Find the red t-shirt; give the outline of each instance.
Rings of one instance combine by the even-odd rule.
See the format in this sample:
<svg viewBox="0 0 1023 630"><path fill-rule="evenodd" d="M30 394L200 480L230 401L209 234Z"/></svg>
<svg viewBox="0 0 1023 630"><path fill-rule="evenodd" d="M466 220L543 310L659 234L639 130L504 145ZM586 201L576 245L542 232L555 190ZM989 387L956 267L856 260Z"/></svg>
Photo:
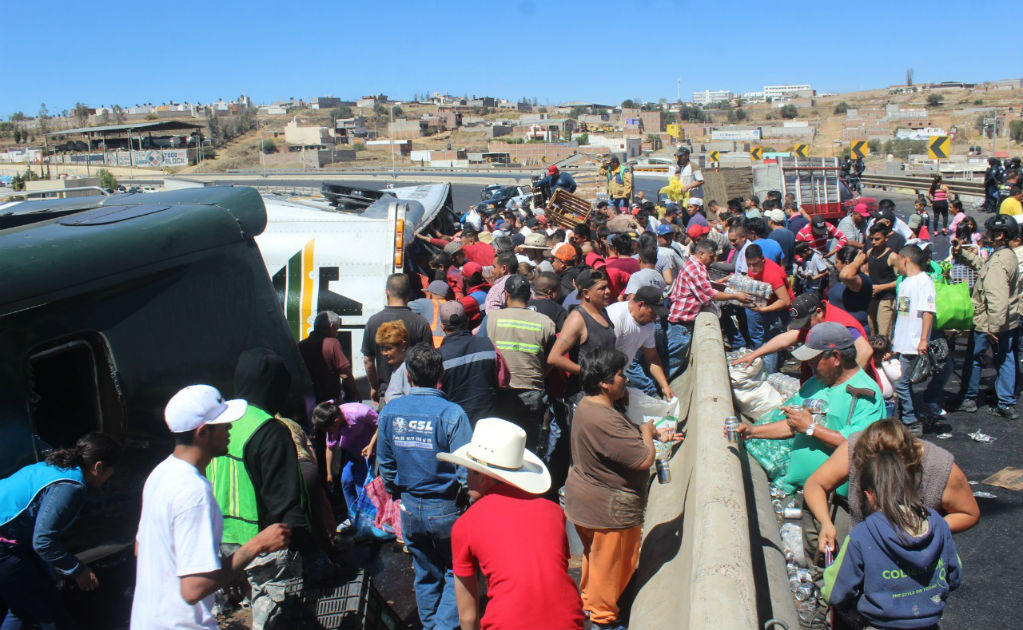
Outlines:
<svg viewBox="0 0 1023 630"><path fill-rule="evenodd" d="M569 553L563 512L556 503L502 484L496 491L479 499L455 522L452 532L453 573L466 579L474 576L477 564L487 581L488 604L481 621L481 630L534 628L582 630L584 622L581 598L567 568Z"/></svg>
<svg viewBox="0 0 1023 630"><path fill-rule="evenodd" d="M794 294L788 282L787 276L783 268L771 260L765 258L762 272L759 274L748 273L749 277L759 281L769 283L774 290L784 286L789 294L790 301L794 299ZM775 293L768 302L768 304L774 303L777 299L777 295Z"/></svg>
<svg viewBox="0 0 1023 630"><path fill-rule="evenodd" d="M619 257L615 258L607 258L607 267L620 269L631 275L639 271L639 263L636 259L629 257Z"/></svg>
<svg viewBox="0 0 1023 630"><path fill-rule="evenodd" d="M862 324L846 311L829 303L824 302L824 316L822 322L834 322L843 325L853 333L854 342L858 337L868 338ZM881 382L872 358L866 370L867 374L881 386ZM804 361L801 367L801 381L805 382L812 375L812 371ZM797 341L801 344L805 342L811 327L807 326L799 331Z"/></svg>
<svg viewBox="0 0 1023 630"><path fill-rule="evenodd" d="M494 250L491 245L481 242L476 242L471 244L463 246L462 250L467 260L478 264L484 267L493 265L495 254Z"/></svg>

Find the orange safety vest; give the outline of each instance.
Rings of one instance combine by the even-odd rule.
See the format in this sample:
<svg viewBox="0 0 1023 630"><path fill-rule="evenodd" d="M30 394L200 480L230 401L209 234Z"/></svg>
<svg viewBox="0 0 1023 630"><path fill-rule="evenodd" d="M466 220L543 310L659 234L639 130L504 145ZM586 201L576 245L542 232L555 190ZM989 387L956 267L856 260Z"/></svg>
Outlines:
<svg viewBox="0 0 1023 630"><path fill-rule="evenodd" d="M433 344L435 348L440 348L445 335L440 319L439 308L446 300L441 299L431 296L430 298L433 308L433 313L430 324L432 334Z"/></svg>

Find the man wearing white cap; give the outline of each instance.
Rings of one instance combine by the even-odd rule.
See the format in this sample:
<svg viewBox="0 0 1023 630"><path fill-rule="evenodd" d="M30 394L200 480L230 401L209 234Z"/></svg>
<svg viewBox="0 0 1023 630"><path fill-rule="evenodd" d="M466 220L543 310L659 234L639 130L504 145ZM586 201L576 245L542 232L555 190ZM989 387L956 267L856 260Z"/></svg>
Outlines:
<svg viewBox="0 0 1023 630"><path fill-rule="evenodd" d="M520 426L498 418L483 418L477 422L471 442L450 453L437 453L437 459L468 468L468 486L472 507L455 522L451 539L459 620L462 628L523 628L582 629L584 621L581 598L567 570L568 552L564 515L558 505L541 497L550 487L551 477L541 460L526 448L526 433ZM477 566L486 579L488 603L482 621L479 616L479 594L477 584Z"/></svg>
<svg viewBox="0 0 1023 630"><path fill-rule="evenodd" d="M248 404L243 400L224 401L219 391L209 385L191 385L174 394L166 406L164 416L175 442L174 452L151 472L144 486L142 511L136 541L137 571L131 617L131 629L189 628L217 628L218 624L211 610L214 592L231 582L257 555L282 549L290 543L290 529L279 522L268 526L231 555L222 558L219 551L223 529L223 518L209 482L202 473L213 458L227 454L229 439L228 427L245 413Z"/></svg>

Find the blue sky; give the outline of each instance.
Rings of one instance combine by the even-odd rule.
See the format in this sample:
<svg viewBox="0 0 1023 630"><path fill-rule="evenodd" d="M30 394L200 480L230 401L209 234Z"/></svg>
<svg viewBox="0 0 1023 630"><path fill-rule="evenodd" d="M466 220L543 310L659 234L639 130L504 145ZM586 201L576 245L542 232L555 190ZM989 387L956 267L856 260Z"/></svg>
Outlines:
<svg viewBox="0 0 1023 630"><path fill-rule="evenodd" d="M903 83L906 68L914 68L916 82L951 80L980 81L1023 76L1023 56L1012 42L1023 23L1023 2L865 1L858 2L635 0L567 2L533 0L420 2L192 2L57 1L48 3L15 2L4 8L6 30L0 41L0 60L6 84L0 95L0 118L19 110L33 116L44 101L52 114L82 101L91 106L173 101L206 102L247 93L257 102L331 94L348 98L380 92L401 100L428 91L538 99L541 103L580 100L616 104L627 98L675 100L677 78L681 78L684 101L697 89L757 90L767 83L809 83L819 91L850 91Z"/></svg>

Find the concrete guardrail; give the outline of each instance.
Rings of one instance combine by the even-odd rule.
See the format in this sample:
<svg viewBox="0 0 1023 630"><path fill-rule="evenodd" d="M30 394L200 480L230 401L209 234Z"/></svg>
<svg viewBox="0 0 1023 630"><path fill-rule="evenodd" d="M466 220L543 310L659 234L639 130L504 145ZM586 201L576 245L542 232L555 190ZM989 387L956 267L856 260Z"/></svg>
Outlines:
<svg viewBox="0 0 1023 630"><path fill-rule="evenodd" d="M633 582L629 627L648 629L761 628L770 619L781 619L789 629L799 626L788 584L766 478L754 462L752 468L744 450L728 443L723 431L724 417L735 414L719 321L713 314L703 313L696 320L689 369L671 385L681 401L687 437L670 460L672 483L651 485L639 563Z"/></svg>
<svg viewBox="0 0 1023 630"><path fill-rule="evenodd" d="M866 174L861 177L861 184L885 190L892 189L907 189L912 190L917 194L928 191L933 180L933 175L886 175ZM978 181L965 181L944 179L943 183L947 185L953 193L963 196L984 198L985 193L983 183Z"/></svg>

